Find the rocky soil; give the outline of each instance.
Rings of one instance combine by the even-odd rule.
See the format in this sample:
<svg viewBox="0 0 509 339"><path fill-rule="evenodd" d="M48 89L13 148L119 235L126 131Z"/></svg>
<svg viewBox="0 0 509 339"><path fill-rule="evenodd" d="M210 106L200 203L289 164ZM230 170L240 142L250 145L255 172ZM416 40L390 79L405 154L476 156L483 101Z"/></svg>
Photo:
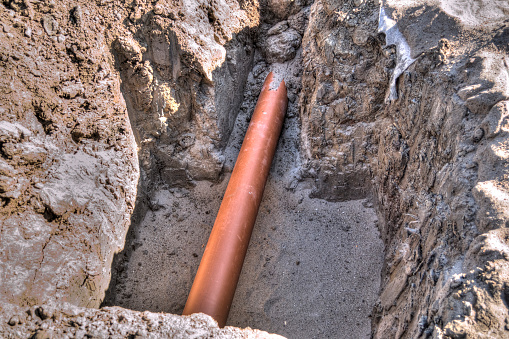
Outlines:
<svg viewBox="0 0 509 339"><path fill-rule="evenodd" d="M35 306L24 308L11 312L11 316L7 322L8 326L3 326L2 333L3 338L35 338L39 339L58 338L183 338L252 338L279 339L284 337L248 328L243 330L233 327L218 328L217 323L210 317L203 314L196 314L186 317L170 314L143 312L138 312L117 307L107 307L99 309L77 307L66 303L61 303L54 305L50 303L43 306Z"/></svg>
<svg viewBox="0 0 509 339"><path fill-rule="evenodd" d="M356 333L354 321L344 329L327 325L332 312L346 306L337 291L342 286L361 286L353 278L338 285L312 288L331 292L324 301L310 293L309 302L319 303L320 336L359 337L360 332L379 338L503 338L509 334L509 170L508 7L504 2L462 1L268 0L178 1L110 0L64 2L31 0L4 0L0 2L0 333L5 337L158 337L164 333L170 337L269 337L268 333L232 328L219 329L209 317L197 315L190 317L133 311L116 307L99 308L109 287L106 303L178 313L202 251L178 268L178 298L162 299L171 309L135 302L124 291L137 289L125 268L144 263L140 258L150 245L139 238L146 231L153 240L161 236L145 228L183 224L170 232L192 227L185 223L200 192L219 196L231 169L262 80L270 69L287 81L290 106L261 217L261 225L294 220L298 233L312 238L323 231L327 240L320 245L292 238L282 226L274 230L262 228L253 240L255 250L272 231L274 247L291 246L268 266L292 262L287 271L304 270L305 260L295 259L300 246L320 254L322 244L330 248L376 238L374 214L361 222L369 228L361 234L362 226L343 232L372 201L378 218L378 230L384 246L382 270L373 257L371 272L381 279L377 297L373 286L361 313L372 315ZM272 311L264 310L233 320L234 325L249 326L245 320L262 319L268 330L294 337L305 332L301 325L313 317L304 306L292 308L281 293ZM338 277L346 254L339 249L319 260ZM309 223L295 216L300 204L314 223L309 235ZM299 321L292 333L269 323ZM254 268L264 258L252 253L245 264ZM205 224L190 242L199 244L209 228ZM260 268L244 271L268 285ZM345 219L334 209L357 205ZM351 266L363 272L361 255L354 256ZM267 204L285 201L274 217ZM296 288L285 296L305 293ZM247 301L251 291L240 289ZM162 245L151 248L162 255ZM209 223L209 214L200 222Z"/></svg>

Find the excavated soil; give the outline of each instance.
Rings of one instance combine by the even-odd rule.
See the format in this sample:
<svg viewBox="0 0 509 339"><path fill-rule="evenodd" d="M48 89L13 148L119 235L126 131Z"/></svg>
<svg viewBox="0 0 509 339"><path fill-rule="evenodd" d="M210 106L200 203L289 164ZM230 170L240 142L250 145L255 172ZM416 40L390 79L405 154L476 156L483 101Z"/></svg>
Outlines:
<svg viewBox="0 0 509 339"><path fill-rule="evenodd" d="M118 0L76 1L2 0L0 4L0 336L8 338L274 338L287 337L464 339L509 337L509 7L505 1L365 0ZM264 79L270 70L287 83L289 102L287 116L272 168L227 327L220 329L212 318L202 314L180 315Z"/></svg>

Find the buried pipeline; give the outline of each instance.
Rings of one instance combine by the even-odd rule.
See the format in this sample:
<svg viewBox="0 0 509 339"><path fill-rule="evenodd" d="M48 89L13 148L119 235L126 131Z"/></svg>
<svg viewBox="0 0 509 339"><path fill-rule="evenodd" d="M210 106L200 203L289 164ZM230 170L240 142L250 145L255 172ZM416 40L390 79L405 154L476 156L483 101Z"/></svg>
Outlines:
<svg viewBox="0 0 509 339"><path fill-rule="evenodd" d="M266 78L226 190L189 295L184 309L183 314L204 313L213 317L221 328L225 326L233 299L263 194L264 189L281 131L288 103L286 86L283 80L275 89L272 71Z"/></svg>

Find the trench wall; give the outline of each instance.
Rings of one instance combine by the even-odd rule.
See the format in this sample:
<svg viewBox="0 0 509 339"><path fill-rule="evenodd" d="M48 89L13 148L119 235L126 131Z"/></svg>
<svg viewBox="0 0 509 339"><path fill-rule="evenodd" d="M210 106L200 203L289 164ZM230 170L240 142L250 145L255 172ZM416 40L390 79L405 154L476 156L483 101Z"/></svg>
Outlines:
<svg viewBox="0 0 509 339"><path fill-rule="evenodd" d="M379 301L373 309L373 332L375 338L476 337L506 335L507 312L506 271L507 150L507 56L501 38L506 33L503 25L492 27L491 34L482 34L447 11L425 2L402 8L381 3L386 12L399 19L397 26L411 53L408 57L416 60L395 80L395 98L391 98L391 78L400 61L399 43L393 31L382 35L378 30L379 6L369 1L314 1L303 41L304 53L303 91L301 95L302 153L307 174L319 179L315 191L317 196L340 200L354 196L374 195L380 219L380 231L386 246L386 255Z"/></svg>

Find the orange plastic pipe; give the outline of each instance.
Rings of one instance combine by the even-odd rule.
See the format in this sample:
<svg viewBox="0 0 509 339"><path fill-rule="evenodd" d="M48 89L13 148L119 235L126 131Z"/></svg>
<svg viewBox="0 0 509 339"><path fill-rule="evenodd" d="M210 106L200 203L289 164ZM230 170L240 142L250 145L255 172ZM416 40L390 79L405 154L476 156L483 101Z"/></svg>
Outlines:
<svg viewBox="0 0 509 339"><path fill-rule="evenodd" d="M256 218L273 157L275 152L287 107L287 92L284 80L278 85L272 84L273 76L272 71L267 77L264 84L224 196L183 312L184 316L201 312L211 316L218 322L219 327L224 327L228 316Z"/></svg>

